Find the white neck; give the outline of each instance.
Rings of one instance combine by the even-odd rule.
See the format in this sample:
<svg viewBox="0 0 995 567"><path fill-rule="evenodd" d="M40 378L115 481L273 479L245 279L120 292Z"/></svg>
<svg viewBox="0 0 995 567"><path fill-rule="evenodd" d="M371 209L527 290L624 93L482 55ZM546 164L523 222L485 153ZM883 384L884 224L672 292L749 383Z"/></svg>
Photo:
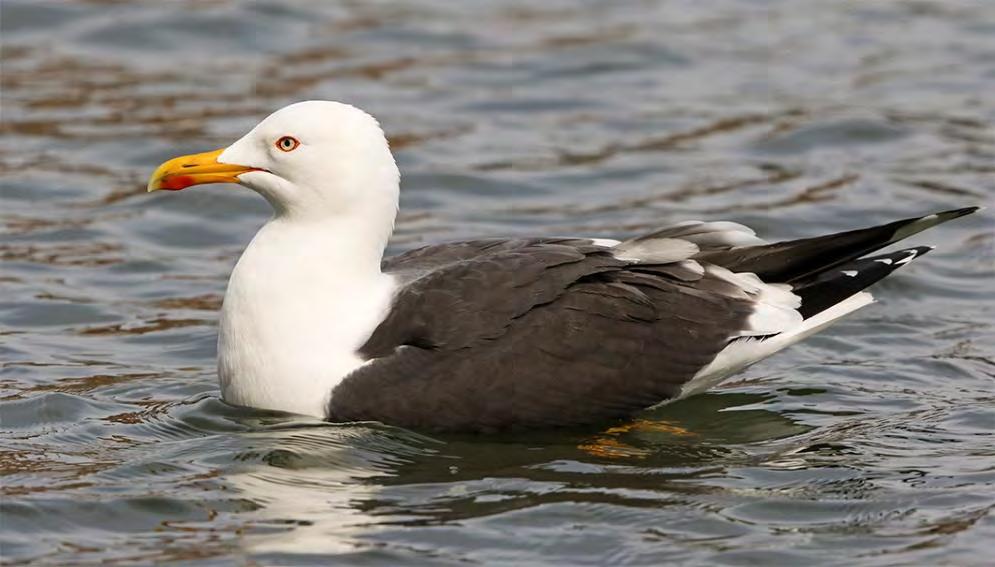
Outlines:
<svg viewBox="0 0 995 567"><path fill-rule="evenodd" d="M222 308L219 337L219 375L223 399L233 404L325 417L331 390L347 375L365 362L357 353L389 309L395 288L393 278L380 272L382 253L392 230L397 203L388 199L378 205L374 203L322 220L279 213L258 232L241 257L232 274Z"/></svg>

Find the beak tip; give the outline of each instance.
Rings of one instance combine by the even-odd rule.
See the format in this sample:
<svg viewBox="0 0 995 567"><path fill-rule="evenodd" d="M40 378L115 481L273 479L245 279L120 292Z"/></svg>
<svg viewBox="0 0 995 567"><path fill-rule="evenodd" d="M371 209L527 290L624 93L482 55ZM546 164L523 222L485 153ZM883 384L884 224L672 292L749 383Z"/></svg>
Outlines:
<svg viewBox="0 0 995 567"><path fill-rule="evenodd" d="M217 162L217 158L225 149L219 149L214 151L178 157L170 160L159 166L149 179L145 189L147 193L163 190L172 191L178 191L191 186L212 183L238 183L238 175L256 169L251 167Z"/></svg>

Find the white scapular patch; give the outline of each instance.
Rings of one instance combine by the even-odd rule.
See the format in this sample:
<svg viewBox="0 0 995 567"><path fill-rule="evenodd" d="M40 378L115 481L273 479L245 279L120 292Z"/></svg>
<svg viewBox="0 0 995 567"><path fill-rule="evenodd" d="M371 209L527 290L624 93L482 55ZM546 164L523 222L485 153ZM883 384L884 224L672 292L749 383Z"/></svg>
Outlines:
<svg viewBox="0 0 995 567"><path fill-rule="evenodd" d="M675 263L678 266L687 269L692 272L698 276L703 276L705 272L705 269L703 265L697 261L691 259Z"/></svg>
<svg viewBox="0 0 995 567"><path fill-rule="evenodd" d="M755 231L747 226L738 223L726 221L714 221L710 222L696 221L686 221L673 226L678 227L685 227L687 228L674 236L694 243L703 249L714 248L734 248L767 244L764 240L756 236Z"/></svg>
<svg viewBox="0 0 995 567"><path fill-rule="evenodd" d="M844 270L840 272L846 276L851 277L855 277L859 274L857 270Z"/></svg>
<svg viewBox="0 0 995 567"><path fill-rule="evenodd" d="M615 255L618 259L632 262L655 263L671 263L689 259L700 251L697 245L687 240L675 238L655 238L642 240L632 240L621 243L615 247Z"/></svg>
<svg viewBox="0 0 995 567"><path fill-rule="evenodd" d="M717 355L710 364L701 370L688 382L683 386L677 399L705 391L721 383L724 379L769 356L822 330L836 321L873 302L873 296L867 292L858 292L841 302L803 321L795 327L771 337L760 339L745 338L734 341Z"/></svg>
<svg viewBox="0 0 995 567"><path fill-rule="evenodd" d="M700 221L686 221L659 229L659 230L624 241L616 245L616 257L628 261L661 263L674 262L688 259L702 251L731 249L741 247L763 245L767 242L757 237L752 229L737 223L725 221L704 222Z"/></svg>

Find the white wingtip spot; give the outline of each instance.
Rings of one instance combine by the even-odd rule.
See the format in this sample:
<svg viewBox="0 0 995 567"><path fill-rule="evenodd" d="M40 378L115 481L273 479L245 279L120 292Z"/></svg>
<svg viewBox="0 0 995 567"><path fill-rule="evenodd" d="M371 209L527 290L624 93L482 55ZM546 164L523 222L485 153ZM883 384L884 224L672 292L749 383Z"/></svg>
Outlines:
<svg viewBox="0 0 995 567"><path fill-rule="evenodd" d="M915 250L911 250L907 256L898 260L895 264L898 265L902 265L906 264L918 256L918 252Z"/></svg>
<svg viewBox="0 0 995 567"><path fill-rule="evenodd" d="M859 271L855 270L843 270L842 273L843 274L849 277L856 277Z"/></svg>
<svg viewBox="0 0 995 567"><path fill-rule="evenodd" d="M880 258L873 261L880 263L888 265L891 265L893 262L893 260L889 258Z"/></svg>

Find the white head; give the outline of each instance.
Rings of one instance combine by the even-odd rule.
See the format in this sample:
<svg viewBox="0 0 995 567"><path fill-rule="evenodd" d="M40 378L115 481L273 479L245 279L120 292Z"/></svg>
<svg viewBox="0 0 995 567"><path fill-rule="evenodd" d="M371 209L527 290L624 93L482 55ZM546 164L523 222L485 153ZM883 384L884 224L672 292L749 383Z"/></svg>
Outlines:
<svg viewBox="0 0 995 567"><path fill-rule="evenodd" d="M399 174L383 132L375 118L355 107L332 101L307 101L293 104L274 112L244 136L226 148L210 152L176 158L161 165L149 181L148 190L179 190L194 185L210 183L237 183L256 191L268 200L280 218L334 222L337 217L366 218L371 221L387 216L392 225L398 202Z"/></svg>

